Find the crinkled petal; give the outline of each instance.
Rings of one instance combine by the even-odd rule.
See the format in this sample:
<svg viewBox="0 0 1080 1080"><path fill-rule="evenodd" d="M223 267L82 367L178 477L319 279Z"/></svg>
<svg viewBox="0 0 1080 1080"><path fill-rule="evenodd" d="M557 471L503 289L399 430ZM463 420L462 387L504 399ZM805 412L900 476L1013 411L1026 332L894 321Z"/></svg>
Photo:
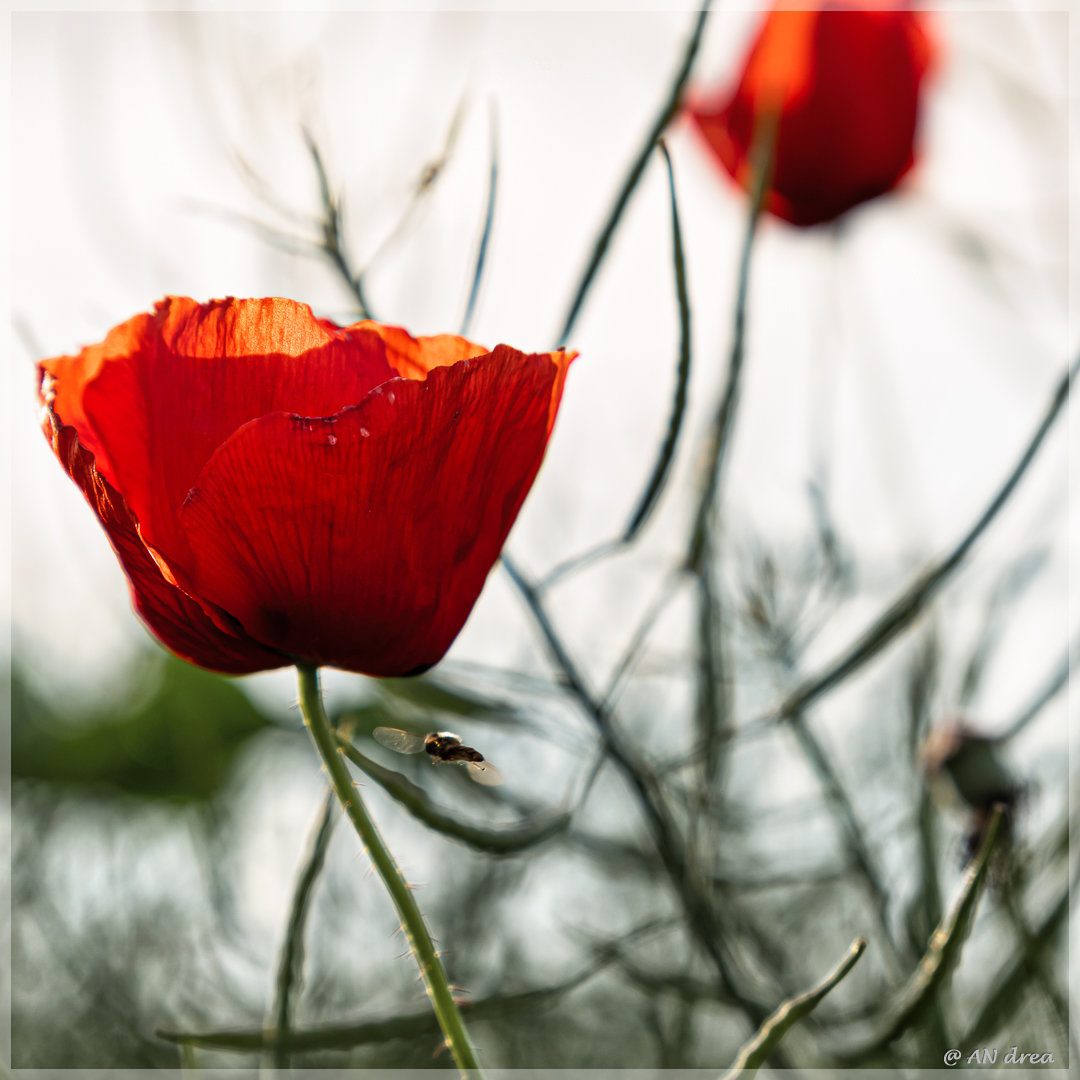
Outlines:
<svg viewBox="0 0 1080 1080"><path fill-rule="evenodd" d="M45 361L40 367L53 378L53 409L63 422L75 426L81 442L95 454L100 473L123 497L138 523L143 540L180 572L189 562L177 516L188 492L216 448L246 422L271 412L285 410L306 415L331 415L362 400L372 388L398 374L386 361L386 348L379 335L364 327L341 329L315 317L307 305L284 299L224 300L202 305L186 298L170 297L159 303L152 315L140 315L112 331L102 345L86 349L77 356Z"/></svg>
<svg viewBox="0 0 1080 1080"><path fill-rule="evenodd" d="M46 414L45 432L63 466L86 497L105 530L129 580L135 608L161 642L182 658L206 668L230 674L243 674L288 665L291 659L264 647L246 636L238 626L235 635L223 631L196 601L168 582L139 538L135 523L123 499L96 468L93 454L81 445L74 426L58 424L53 414Z"/></svg>
<svg viewBox="0 0 1080 1080"><path fill-rule="evenodd" d="M433 368L456 364L462 360L478 357L487 354L488 350L459 336L449 334L415 338L402 328L380 324L369 320L354 325L358 328L369 329L379 335L386 346L388 362L401 377L423 380Z"/></svg>
<svg viewBox="0 0 1080 1080"><path fill-rule="evenodd" d="M212 456L183 508L180 522L193 555L192 582L196 594L231 613L255 639L303 660L383 677L420 671L440 660L466 621L542 461L571 354L525 355L502 345L492 353L449 366L432 366L425 380L399 379L383 384L358 405L322 419L278 412L252 421L232 435Z"/></svg>

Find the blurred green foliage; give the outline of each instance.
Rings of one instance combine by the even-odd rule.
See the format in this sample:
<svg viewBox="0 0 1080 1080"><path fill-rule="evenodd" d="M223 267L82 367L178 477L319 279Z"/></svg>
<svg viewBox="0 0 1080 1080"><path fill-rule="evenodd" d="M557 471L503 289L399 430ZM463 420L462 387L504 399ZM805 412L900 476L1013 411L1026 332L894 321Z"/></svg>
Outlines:
<svg viewBox="0 0 1080 1080"><path fill-rule="evenodd" d="M273 724L232 681L194 667L169 655L148 661L125 703L111 708L93 704L84 710L65 710L62 715L38 693L16 667L12 674L12 773L15 780L42 781L61 786L183 802L212 799L221 792L242 746Z"/></svg>
<svg viewBox="0 0 1080 1080"><path fill-rule="evenodd" d="M43 781L68 788L182 802L212 799L222 791L234 764L247 742L261 732L281 726L254 703L234 680L195 667L171 655L149 655L136 672L122 703L108 706L97 703L61 710L35 689L18 664L13 666L11 686L12 722L12 775L15 780ZM360 690L355 701L346 702L336 713L348 716L356 735L367 736L379 725L394 724L425 731L437 725L438 716L511 719L512 708L427 678L385 680L370 685L358 679Z"/></svg>

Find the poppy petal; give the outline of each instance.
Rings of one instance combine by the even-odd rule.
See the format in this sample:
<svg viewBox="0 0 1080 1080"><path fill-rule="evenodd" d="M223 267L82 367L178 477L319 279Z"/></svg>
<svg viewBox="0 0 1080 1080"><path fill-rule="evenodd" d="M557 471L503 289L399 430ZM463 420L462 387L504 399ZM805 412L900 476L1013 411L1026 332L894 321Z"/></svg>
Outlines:
<svg viewBox="0 0 1080 1080"><path fill-rule="evenodd" d="M267 649L245 636L235 636L221 630L198 603L166 580L139 537L135 522L123 499L96 467L93 454L82 445L74 427L59 423L53 413L46 413L44 429L62 465L83 493L99 518L128 577L135 607L157 637L178 656L206 668L230 674L244 674L287 665L291 662L288 658Z"/></svg>
<svg viewBox="0 0 1080 1080"><path fill-rule="evenodd" d="M397 374L386 360L386 348L378 334L364 328L338 329L316 318L307 305L284 299L224 300L202 305L186 298L168 297L157 305L152 315L140 315L112 331L103 344L41 365L55 381L54 409L64 423L74 423L82 440L96 456L100 473L124 496L146 542L180 569L189 561L177 515L186 495L215 449L248 420L282 409L309 415L330 415L361 400L374 387Z"/></svg>
<svg viewBox="0 0 1080 1080"><path fill-rule="evenodd" d="M400 377L423 380L433 368L455 364L463 360L485 355L488 350L457 335L442 335L414 338L402 328L380 324L367 320L355 325L361 328L370 329L381 337L386 347L387 360Z"/></svg>
<svg viewBox="0 0 1080 1080"><path fill-rule="evenodd" d="M571 353L527 355L501 345L493 353L430 370L426 380L397 379L381 385L359 404L326 418L310 418L278 412L247 423L214 452L179 515L193 556L191 575L195 593L232 614L255 639L300 659L381 676L410 674L438 662L460 631L496 559L543 458Z"/></svg>

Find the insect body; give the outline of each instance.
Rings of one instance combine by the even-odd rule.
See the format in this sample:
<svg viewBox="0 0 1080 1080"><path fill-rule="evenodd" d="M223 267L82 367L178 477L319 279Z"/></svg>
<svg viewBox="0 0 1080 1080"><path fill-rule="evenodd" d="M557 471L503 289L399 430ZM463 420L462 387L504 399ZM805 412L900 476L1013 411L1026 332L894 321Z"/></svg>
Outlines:
<svg viewBox="0 0 1080 1080"><path fill-rule="evenodd" d="M425 751L432 759L433 763L459 763L468 766L470 777L477 782L489 786L498 786L504 781L501 773L474 748L463 744L460 736L449 732L435 732L425 735L387 727L376 727L372 733L375 740L387 748L399 753L413 754Z"/></svg>

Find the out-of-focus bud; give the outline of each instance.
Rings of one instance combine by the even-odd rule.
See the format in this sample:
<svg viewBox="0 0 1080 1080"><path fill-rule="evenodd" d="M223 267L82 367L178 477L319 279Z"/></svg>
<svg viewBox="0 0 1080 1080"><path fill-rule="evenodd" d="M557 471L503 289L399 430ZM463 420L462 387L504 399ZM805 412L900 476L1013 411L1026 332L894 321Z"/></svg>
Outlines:
<svg viewBox="0 0 1080 1080"><path fill-rule="evenodd" d="M940 789L944 780L971 812L965 847L965 857L970 857L978 849L995 805L1001 804L1005 810L1004 828L1009 826L1015 809L1025 790L1001 759L1001 741L976 732L963 719L953 718L929 734L920 752L920 763L924 776L931 787Z"/></svg>
<svg viewBox="0 0 1080 1080"><path fill-rule="evenodd" d="M1019 790L1016 781L1000 759L998 740L981 735L961 720L955 720L932 732L925 742L920 756L924 775L932 782L943 775L947 776L956 792L967 805L976 808L999 802L1008 804L1015 801Z"/></svg>
<svg viewBox="0 0 1080 1080"><path fill-rule="evenodd" d="M753 146L758 125L769 115L778 121L770 189L765 209L796 226L810 226L836 219L854 207L893 189L914 164L922 82L936 55L923 13L865 0L834 0L823 4L780 4L765 14L734 84L709 93L692 95L687 111L720 164L746 191L754 190Z"/></svg>

